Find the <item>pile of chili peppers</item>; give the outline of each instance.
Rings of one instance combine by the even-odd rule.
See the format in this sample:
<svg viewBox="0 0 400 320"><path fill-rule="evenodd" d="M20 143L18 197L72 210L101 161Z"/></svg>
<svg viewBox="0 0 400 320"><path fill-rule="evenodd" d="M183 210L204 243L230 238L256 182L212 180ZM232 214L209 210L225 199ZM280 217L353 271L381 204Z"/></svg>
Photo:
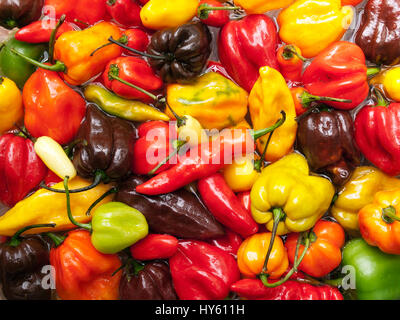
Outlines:
<svg viewBox="0 0 400 320"><path fill-rule="evenodd" d="M400 300L400 178L400 0L231 0L92 0L88 6L86 0L19 0L0 3L0 26L12 30L0 49L0 282L5 299L121 300L212 300L235 299L266 300ZM56 285L43 286L46 281Z"/></svg>

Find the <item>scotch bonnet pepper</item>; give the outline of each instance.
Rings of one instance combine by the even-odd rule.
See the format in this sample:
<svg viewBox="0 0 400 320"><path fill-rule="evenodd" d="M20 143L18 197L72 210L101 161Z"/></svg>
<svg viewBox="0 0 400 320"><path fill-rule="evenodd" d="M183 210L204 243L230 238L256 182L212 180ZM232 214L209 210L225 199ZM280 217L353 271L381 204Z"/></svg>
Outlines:
<svg viewBox="0 0 400 320"><path fill-rule="evenodd" d="M352 21L354 13L353 8L349 6L341 7L341 0L298 0L288 7L281 11L278 17L278 23L280 27L279 34L280 38L286 43L293 44L300 48L304 57L309 58L314 57L334 42L340 40L343 35L350 25Z"/></svg>

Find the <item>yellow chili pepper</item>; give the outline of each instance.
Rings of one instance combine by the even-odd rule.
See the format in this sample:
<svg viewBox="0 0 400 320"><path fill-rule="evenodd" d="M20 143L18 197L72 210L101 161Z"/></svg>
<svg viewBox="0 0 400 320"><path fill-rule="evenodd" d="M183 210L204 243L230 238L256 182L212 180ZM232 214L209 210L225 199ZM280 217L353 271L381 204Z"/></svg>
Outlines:
<svg viewBox="0 0 400 320"><path fill-rule="evenodd" d="M277 234L281 235L290 232L300 232L308 230L318 221L329 208L335 189L328 179L318 176L309 174L309 169L307 161L302 155L296 153L292 153L263 169L261 174L254 184L251 191L251 209L254 220L258 223L265 224L269 231L273 230L274 224L279 222L277 229Z"/></svg>
<svg viewBox="0 0 400 320"><path fill-rule="evenodd" d="M199 2L199 0L150 0L141 9L140 15L143 25L148 28L157 30L179 26L191 20L196 15Z"/></svg>
<svg viewBox="0 0 400 320"><path fill-rule="evenodd" d="M268 161L276 161L291 151L296 137L297 127L295 107L292 96L284 78L277 70L266 66L260 69L260 76L254 86L249 96L249 108L254 130L257 130L269 127L275 124L281 116L280 110L286 111L286 120L284 124L275 130L269 144L265 159ZM268 135L257 140L258 151L262 153L268 140Z"/></svg>
<svg viewBox="0 0 400 320"><path fill-rule="evenodd" d="M376 85L380 85L381 87L389 98L396 101L396 102L400 102L400 67L394 67L382 73L375 77L370 80L370 83Z"/></svg>
<svg viewBox="0 0 400 320"><path fill-rule="evenodd" d="M359 229L358 217L358 213L363 207L372 202L376 193L380 191L388 191L400 188L400 179L395 178L387 175L375 167L366 166L362 166L355 169L350 179L339 191L338 196L331 210L333 217L348 231L353 234L357 234Z"/></svg>
<svg viewBox="0 0 400 320"><path fill-rule="evenodd" d="M203 75L198 78L193 82L188 84L172 84L167 86L167 100L172 109L179 115L189 115L197 119L204 128L209 129L215 128L219 130L234 125L243 120L247 112L248 95L246 91L218 73L211 72ZM166 114L172 117L174 116L167 107ZM276 116L279 118L280 114Z"/></svg>
<svg viewBox="0 0 400 320"><path fill-rule="evenodd" d="M25 232L28 234L33 234L51 231L61 231L71 229L75 227L70 221L68 217L66 203L66 196L62 193L57 193L43 189L40 189L27 198L19 202L2 216L0 218L0 235L11 236L17 231L26 226L37 224L52 223L56 224L56 228L38 228ZM94 188L84 192L70 194L72 215L79 223L86 223L91 220L91 216L85 215L90 206L108 190L114 185L110 184L100 184ZM74 179L68 182L69 189L74 189L81 188L90 185L90 182L76 176ZM94 208L111 201L112 196L108 196L100 202ZM64 190L63 181L53 186L52 188Z"/></svg>
<svg viewBox="0 0 400 320"><path fill-rule="evenodd" d="M17 121L23 116L23 109L22 96L20 91L16 85L13 81L9 79L4 77L0 77L0 134L12 128Z"/></svg>
<svg viewBox="0 0 400 320"><path fill-rule="evenodd" d="M264 13L268 11L277 9L284 8L293 3L296 0L235 0L234 3L239 6L243 8L248 14L260 14Z"/></svg>
<svg viewBox="0 0 400 320"><path fill-rule="evenodd" d="M354 11L351 6L347 6L341 7L341 0L299 0L280 12L278 19L278 23L280 27L279 35L282 40L287 43L293 44L299 47L304 57L310 58L315 56L334 42L340 40L343 35L350 25L353 19Z"/></svg>

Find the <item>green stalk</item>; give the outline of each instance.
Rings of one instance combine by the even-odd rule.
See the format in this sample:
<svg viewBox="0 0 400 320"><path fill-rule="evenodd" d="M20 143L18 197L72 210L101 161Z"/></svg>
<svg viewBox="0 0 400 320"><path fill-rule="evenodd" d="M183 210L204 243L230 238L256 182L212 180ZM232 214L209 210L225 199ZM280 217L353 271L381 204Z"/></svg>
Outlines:
<svg viewBox="0 0 400 320"><path fill-rule="evenodd" d="M390 224L394 223L396 221L400 221L400 216L399 218L396 214L396 210L393 206L389 206L387 207L382 209L382 220L387 223Z"/></svg>
<svg viewBox="0 0 400 320"><path fill-rule="evenodd" d="M63 243L66 238L66 236L60 236L53 233L46 233L44 234L48 237L54 242L55 246L56 247L57 247Z"/></svg>
<svg viewBox="0 0 400 320"><path fill-rule="evenodd" d="M17 55L26 61L40 68L51 71L60 72L65 72L67 68L66 69L66 65L63 62L57 61L52 65L47 65L43 63L37 61L24 55L12 48L10 48L10 51L15 54Z"/></svg>
<svg viewBox="0 0 400 320"><path fill-rule="evenodd" d="M54 57L53 59L54 51L54 47L57 33L62 24L64 23L66 16L64 13L60 18L56 25L56 26L52 31L50 38L49 45L49 52L50 62L53 63L54 63Z"/></svg>
<svg viewBox="0 0 400 320"><path fill-rule="evenodd" d="M277 121L274 125L268 128L263 129L256 131L255 130L252 134L253 139L256 140L261 137L271 132L272 132L282 125L286 120L286 115L285 111L282 110L281 112L282 118Z"/></svg>
<svg viewBox="0 0 400 320"><path fill-rule="evenodd" d="M143 56L153 59L162 60L168 60L168 58L164 56L158 55L154 55L143 52L132 48L127 46L126 45L119 42L111 37L107 40L110 41L112 43L117 45L129 51L137 54Z"/></svg>
<svg viewBox="0 0 400 320"><path fill-rule="evenodd" d="M31 229L38 228L53 228L57 225L52 223L53 224L40 224L32 225L24 227L15 233L8 243L8 245L13 247L17 247L21 242L20 236L25 232Z"/></svg>

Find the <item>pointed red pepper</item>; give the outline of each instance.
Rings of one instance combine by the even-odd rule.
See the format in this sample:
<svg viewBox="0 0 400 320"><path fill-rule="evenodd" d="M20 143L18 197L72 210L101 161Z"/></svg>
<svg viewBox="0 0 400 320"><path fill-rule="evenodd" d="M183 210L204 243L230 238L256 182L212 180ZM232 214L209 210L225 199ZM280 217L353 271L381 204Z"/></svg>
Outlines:
<svg viewBox="0 0 400 320"><path fill-rule="evenodd" d="M17 31L15 35L15 39L25 42L30 43L46 43L50 41L51 34L58 21L54 19L48 19L46 20L36 21L24 27ZM56 39L62 34L69 31L73 31L77 29L71 24L65 21L59 28L56 34Z"/></svg>
<svg viewBox="0 0 400 320"><path fill-rule="evenodd" d="M134 0L107 0L106 2L107 6L106 7L108 12L113 19L119 24L124 27L142 26L140 15L141 8L138 3Z"/></svg>
<svg viewBox="0 0 400 320"><path fill-rule="evenodd" d="M143 239L136 243L130 247L130 251L133 258L139 260L143 261L148 260L163 259L167 259L171 257L176 253L178 246L178 239L173 236L166 234L149 234Z"/></svg>

